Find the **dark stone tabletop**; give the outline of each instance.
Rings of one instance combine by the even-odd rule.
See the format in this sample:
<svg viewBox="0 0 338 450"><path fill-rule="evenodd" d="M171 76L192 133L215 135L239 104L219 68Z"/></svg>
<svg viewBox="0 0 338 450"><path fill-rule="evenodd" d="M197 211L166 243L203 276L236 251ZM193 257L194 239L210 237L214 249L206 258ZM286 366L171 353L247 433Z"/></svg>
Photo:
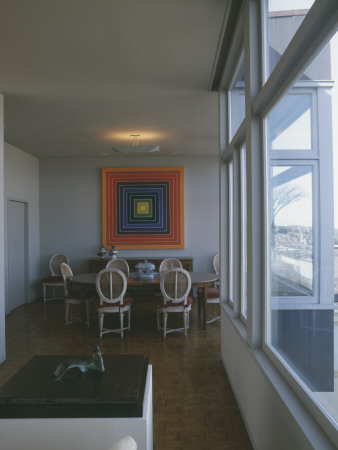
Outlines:
<svg viewBox="0 0 338 450"><path fill-rule="evenodd" d="M12 377L0 390L0 418L39 417L141 417L143 413L143 399L148 366L148 359L141 355L103 355L105 373L95 372L82 373L76 368L70 369L61 380L57 381L53 378L52 374L60 362L69 359L90 360L92 356L80 355L36 355Z"/></svg>

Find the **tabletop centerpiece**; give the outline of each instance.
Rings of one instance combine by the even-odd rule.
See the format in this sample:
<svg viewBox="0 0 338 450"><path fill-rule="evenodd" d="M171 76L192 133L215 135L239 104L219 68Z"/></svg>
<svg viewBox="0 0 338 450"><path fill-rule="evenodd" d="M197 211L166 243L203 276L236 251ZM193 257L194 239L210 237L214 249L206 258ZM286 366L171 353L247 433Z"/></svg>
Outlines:
<svg viewBox="0 0 338 450"><path fill-rule="evenodd" d="M152 262L148 262L146 258L143 262L139 262L135 267L136 272L138 277L141 278L153 278L155 273L155 266Z"/></svg>

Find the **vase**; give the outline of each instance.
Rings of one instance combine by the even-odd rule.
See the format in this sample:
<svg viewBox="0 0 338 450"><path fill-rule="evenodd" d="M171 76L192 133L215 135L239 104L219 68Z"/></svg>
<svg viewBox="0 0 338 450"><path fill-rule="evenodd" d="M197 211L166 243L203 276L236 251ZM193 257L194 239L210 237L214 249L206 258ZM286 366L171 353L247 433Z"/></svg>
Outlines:
<svg viewBox="0 0 338 450"><path fill-rule="evenodd" d="M137 275L140 278L153 278L154 276L155 270L155 266L153 263L149 262L145 259L144 261L137 264L136 265L135 267Z"/></svg>

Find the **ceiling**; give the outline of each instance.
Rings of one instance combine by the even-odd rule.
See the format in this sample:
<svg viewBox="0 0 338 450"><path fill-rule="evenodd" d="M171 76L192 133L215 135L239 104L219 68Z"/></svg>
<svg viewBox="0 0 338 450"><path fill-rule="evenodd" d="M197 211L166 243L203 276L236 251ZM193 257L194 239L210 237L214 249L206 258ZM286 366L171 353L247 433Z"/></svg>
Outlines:
<svg viewBox="0 0 338 450"><path fill-rule="evenodd" d="M153 157L159 155L201 156L218 154L218 104L217 93L208 91L226 7L228 0L6 0L2 0L0 19L0 92L4 95L5 121L5 141L39 158L121 156L110 148L114 145L132 145L131 134L140 134L139 145L160 145L160 152L145 154Z"/></svg>

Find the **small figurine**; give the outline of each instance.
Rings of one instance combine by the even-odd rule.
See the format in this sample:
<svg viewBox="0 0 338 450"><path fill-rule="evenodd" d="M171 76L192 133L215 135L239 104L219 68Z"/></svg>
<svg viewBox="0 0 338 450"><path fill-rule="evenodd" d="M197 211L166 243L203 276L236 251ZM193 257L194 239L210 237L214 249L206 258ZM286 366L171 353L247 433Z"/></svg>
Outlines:
<svg viewBox="0 0 338 450"><path fill-rule="evenodd" d="M110 253L109 251L109 255L112 259L116 259L118 251L117 252L116 245L112 245L111 248Z"/></svg>
<svg viewBox="0 0 338 450"><path fill-rule="evenodd" d="M73 368L77 368L83 373L90 371L95 371L104 372L105 370L102 356L100 348L98 345L94 345L93 348L94 353L90 361L81 361L72 359L61 361L56 368L52 375L55 379L57 381L61 379L67 371Z"/></svg>
<svg viewBox="0 0 338 450"><path fill-rule="evenodd" d="M106 252L106 250L103 244L101 244L99 252L98 251L97 256L101 257L99 258L101 259L105 256Z"/></svg>

